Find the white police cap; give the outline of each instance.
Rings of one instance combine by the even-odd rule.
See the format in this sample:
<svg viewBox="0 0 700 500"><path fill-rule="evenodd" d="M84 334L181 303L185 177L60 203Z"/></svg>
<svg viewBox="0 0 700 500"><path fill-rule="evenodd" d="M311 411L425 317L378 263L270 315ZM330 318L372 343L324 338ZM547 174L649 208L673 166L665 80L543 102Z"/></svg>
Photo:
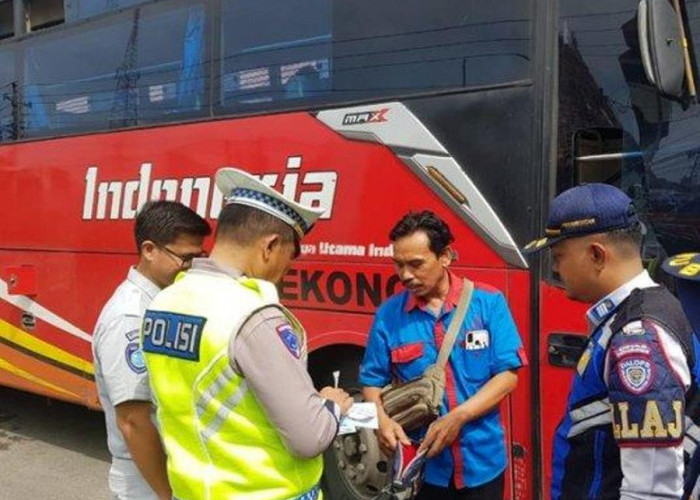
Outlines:
<svg viewBox="0 0 700 500"><path fill-rule="evenodd" d="M242 170L235 168L226 167L218 170L216 174L216 184L219 190L223 193L226 205L235 204L250 206L256 208L276 217L291 226L300 238L309 232L316 221L326 210L302 205L290 199L263 183L255 177Z"/></svg>

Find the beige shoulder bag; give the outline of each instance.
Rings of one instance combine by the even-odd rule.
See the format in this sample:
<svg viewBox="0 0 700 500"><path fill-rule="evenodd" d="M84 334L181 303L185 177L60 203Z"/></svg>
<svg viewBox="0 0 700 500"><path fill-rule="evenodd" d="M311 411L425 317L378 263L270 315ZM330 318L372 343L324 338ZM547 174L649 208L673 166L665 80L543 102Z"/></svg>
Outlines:
<svg viewBox="0 0 700 500"><path fill-rule="evenodd" d="M428 367L421 378L402 384L389 385L384 388L381 393L383 405L386 413L403 427L407 432L428 424L437 418L445 389L445 368L456 339L457 334L463 322L472 297L473 283L465 279L458 306L443 341L436 363Z"/></svg>

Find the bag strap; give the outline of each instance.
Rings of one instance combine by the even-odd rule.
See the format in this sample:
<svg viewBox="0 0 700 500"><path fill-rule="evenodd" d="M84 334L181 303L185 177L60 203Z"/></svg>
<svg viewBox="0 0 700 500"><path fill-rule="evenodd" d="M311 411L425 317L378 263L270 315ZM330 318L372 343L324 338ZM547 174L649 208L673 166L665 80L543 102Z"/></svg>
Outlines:
<svg viewBox="0 0 700 500"><path fill-rule="evenodd" d="M435 365L444 371L455 342L458 331L463 322L470 304L474 287L473 282L464 278L462 293L461 293L457 309L451 321L439 352L438 358Z"/></svg>

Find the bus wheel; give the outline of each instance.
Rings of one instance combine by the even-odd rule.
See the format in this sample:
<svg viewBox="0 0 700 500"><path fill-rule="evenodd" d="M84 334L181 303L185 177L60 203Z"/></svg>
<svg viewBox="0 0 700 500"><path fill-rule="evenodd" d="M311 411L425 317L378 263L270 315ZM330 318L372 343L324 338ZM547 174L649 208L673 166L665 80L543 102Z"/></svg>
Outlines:
<svg viewBox="0 0 700 500"><path fill-rule="evenodd" d="M382 455L373 430L361 429L358 432L336 437L333 443L324 454L324 474L322 480L324 500L374 500L386 483L388 466L387 459ZM317 387L333 384L333 370L340 370L340 385L358 401L362 399L357 382L358 368L362 359L363 349L355 346L334 345L309 353L309 372Z"/></svg>
<svg viewBox="0 0 700 500"><path fill-rule="evenodd" d="M367 500L376 498L385 484L388 465L387 461L380 450L374 432L368 429L361 429L354 433L337 436L332 445L324 454L324 475L323 479L324 495L330 500Z"/></svg>

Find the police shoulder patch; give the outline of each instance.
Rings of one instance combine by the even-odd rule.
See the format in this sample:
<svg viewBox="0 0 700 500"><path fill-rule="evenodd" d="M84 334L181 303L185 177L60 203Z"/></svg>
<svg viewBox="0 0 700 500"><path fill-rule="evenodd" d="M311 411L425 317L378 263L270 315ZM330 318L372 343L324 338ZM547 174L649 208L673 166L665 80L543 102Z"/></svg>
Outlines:
<svg viewBox="0 0 700 500"><path fill-rule="evenodd" d="M134 373L141 374L146 372L146 367L143 352L139 346L138 342L130 342L127 346L125 352L125 356L127 364Z"/></svg>
<svg viewBox="0 0 700 500"><path fill-rule="evenodd" d="M621 383L626 390L634 394L641 394L647 391L654 381L655 373L655 369L650 356L639 353L635 353L624 357L618 361L617 366Z"/></svg>
<svg viewBox="0 0 700 500"><path fill-rule="evenodd" d="M280 339L290 353L298 360L301 356L301 345L298 336L289 323L285 323L276 327L276 330Z"/></svg>

